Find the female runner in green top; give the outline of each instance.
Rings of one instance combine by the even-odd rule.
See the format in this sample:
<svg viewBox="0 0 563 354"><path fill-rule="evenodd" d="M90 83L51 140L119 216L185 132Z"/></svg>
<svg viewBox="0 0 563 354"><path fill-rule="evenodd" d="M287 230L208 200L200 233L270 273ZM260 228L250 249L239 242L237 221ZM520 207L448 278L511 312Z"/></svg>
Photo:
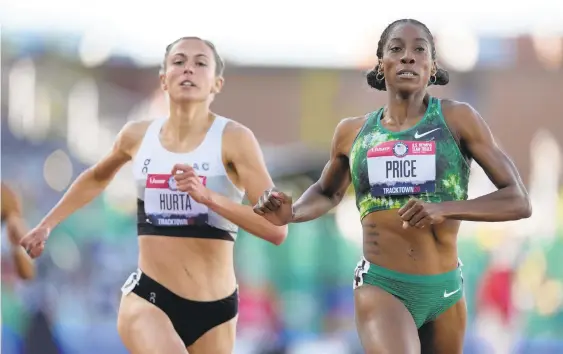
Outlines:
<svg viewBox="0 0 563 354"><path fill-rule="evenodd" d="M449 80L447 72L437 66L433 36L425 25L415 20L406 19L392 22L382 34L377 50L378 64L368 76L370 86L388 93L387 106L364 116L345 119L338 124L332 143L331 156L320 178L295 203L286 195L275 190L265 191L254 211L276 225L307 221L320 217L340 202L351 182L354 187L363 230L363 256L356 269L354 282L357 329L365 352L369 354L382 353L401 354L414 353L461 354L466 326L466 306L463 294L463 281L456 243L461 220L493 222L521 219L531 216L531 206L526 190L513 163L497 145L486 123L474 109L465 103L431 97L426 90L428 85L446 85ZM466 200L471 161L476 160L499 190L478 198Z"/></svg>

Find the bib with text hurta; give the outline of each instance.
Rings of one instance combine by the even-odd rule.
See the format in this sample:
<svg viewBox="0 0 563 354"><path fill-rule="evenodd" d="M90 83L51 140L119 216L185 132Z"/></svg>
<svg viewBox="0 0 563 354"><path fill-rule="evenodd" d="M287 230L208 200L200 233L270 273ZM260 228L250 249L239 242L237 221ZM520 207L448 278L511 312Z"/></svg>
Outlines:
<svg viewBox="0 0 563 354"><path fill-rule="evenodd" d="M149 174L147 177L144 200L144 208L148 219L147 221L156 226L174 226L201 225L206 223L208 219L208 207L195 201L185 192L178 191L174 177L170 174ZM206 177L200 176L201 181L204 186L206 185Z"/></svg>
<svg viewBox="0 0 563 354"><path fill-rule="evenodd" d="M436 148L435 141L388 141L380 144L368 150L367 157L368 173L372 196L376 197L396 195L411 195L423 193L431 193L435 191L436 169Z"/></svg>

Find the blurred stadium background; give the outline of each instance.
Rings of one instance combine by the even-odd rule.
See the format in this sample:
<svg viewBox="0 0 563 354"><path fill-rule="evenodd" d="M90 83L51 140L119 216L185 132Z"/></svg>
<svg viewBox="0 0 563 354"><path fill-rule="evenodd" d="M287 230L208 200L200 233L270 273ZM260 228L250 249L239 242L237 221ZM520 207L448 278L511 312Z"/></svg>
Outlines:
<svg viewBox="0 0 563 354"><path fill-rule="evenodd" d="M334 127L341 118L363 114L384 104L385 95L369 89L362 75L375 63L375 49L382 30L390 21L407 16L423 20L436 35L440 64L450 70L451 84L431 90L434 95L470 102L484 116L500 143L517 164L532 196L534 216L522 222L491 224L465 223L459 240L469 313L465 354L563 354L563 194L561 173L563 133L563 2L544 0L509 4L475 1L451 8L451 1L405 1L389 7L372 1L350 0L343 4L318 4L288 0L266 9L266 3L251 0L184 3L178 1L144 4L128 1L99 1L95 3L20 0L0 3L1 43L1 178L22 195L27 223L32 227L59 198L72 180L108 150L118 130L127 120L148 119L166 115L166 99L158 85L158 69L166 44L181 36L194 35L213 40L227 62L226 85L213 107L215 111L248 125L260 140L277 185L297 196L317 178L326 161ZM1 273L2 353L126 354L116 333L115 320L121 284L136 265L135 199L129 166L120 173L104 194L53 231L46 254L38 261L39 279L26 284L15 278L3 235ZM300 353L349 354L362 353L353 327L352 271L361 253L359 220L352 194L333 212L313 222L291 226L289 239L278 248L242 232L236 247L236 265L242 294L236 354ZM470 191L472 197L489 192L493 187L477 165L473 168Z"/></svg>

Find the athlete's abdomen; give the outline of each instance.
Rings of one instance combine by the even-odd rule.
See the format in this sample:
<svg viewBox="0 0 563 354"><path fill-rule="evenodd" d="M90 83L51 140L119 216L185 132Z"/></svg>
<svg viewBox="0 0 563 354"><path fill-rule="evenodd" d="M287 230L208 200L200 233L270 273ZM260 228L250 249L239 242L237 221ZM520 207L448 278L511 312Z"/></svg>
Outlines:
<svg viewBox="0 0 563 354"><path fill-rule="evenodd" d="M364 257L370 262L395 271L412 274L440 274L454 269L457 265L457 252L456 243L460 222L455 220L448 220L441 224L423 228L409 227L404 230L402 221L396 210L385 210L367 215L362 221L363 233L363 245Z"/></svg>
<svg viewBox="0 0 563 354"><path fill-rule="evenodd" d="M233 251L234 243L218 240L195 238L179 238L156 235L145 235L139 237L139 266L142 271L174 293L182 297L197 301L203 301L223 298L231 294L236 285L236 280L233 267Z"/></svg>

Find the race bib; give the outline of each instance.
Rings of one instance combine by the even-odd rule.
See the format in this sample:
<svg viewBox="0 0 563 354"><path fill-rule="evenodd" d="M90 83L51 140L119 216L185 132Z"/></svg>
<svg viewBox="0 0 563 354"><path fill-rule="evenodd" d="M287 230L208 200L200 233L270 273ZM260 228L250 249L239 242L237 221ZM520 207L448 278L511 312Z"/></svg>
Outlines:
<svg viewBox="0 0 563 354"><path fill-rule="evenodd" d="M436 169L436 148L435 141L390 141L378 145L368 150L367 157L368 173L372 196L376 197L398 195L413 195L435 191Z"/></svg>
<svg viewBox="0 0 563 354"><path fill-rule="evenodd" d="M178 191L174 177L170 174L148 174L145 191L144 208L149 222L157 226L175 226L198 225L205 224L208 219L208 207L202 204L196 202L185 192ZM206 177L200 176L201 181L204 186L206 185Z"/></svg>

